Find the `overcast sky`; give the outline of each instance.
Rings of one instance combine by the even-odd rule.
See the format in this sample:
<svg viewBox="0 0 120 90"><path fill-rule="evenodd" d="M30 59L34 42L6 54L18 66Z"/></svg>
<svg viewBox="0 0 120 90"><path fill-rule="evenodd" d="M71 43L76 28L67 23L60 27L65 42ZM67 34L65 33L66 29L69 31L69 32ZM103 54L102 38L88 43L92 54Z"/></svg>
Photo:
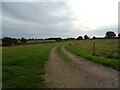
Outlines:
<svg viewBox="0 0 120 90"><path fill-rule="evenodd" d="M3 37L7 36L19 38L23 37L28 38L37 38L56 37L60 37L64 38L69 37L77 37L80 35L84 36L86 34L91 37L96 36L105 36L106 31L114 31L117 35L118 31L118 1L120 0L52 0L51 2L47 0L45 0L46 2L42 2L45 1L43 0L40 3L40 0L3 0L2 3L2 15L0 12L0 16L2 16L2 26L2 35Z"/></svg>

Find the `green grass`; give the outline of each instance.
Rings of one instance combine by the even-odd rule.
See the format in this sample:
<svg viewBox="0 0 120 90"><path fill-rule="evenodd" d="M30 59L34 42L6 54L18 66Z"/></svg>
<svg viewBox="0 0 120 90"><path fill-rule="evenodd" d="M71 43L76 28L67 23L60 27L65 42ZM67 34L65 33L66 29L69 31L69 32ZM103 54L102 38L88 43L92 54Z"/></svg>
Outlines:
<svg viewBox="0 0 120 90"><path fill-rule="evenodd" d="M46 61L47 61L49 53L52 47L53 47L59 43L46 43L44 44L39 44L27 45L11 47L4 47L2 50L2 87L5 88L31 88L44 87L44 82L43 84L44 79L43 76L45 72L44 71L44 66Z"/></svg>
<svg viewBox="0 0 120 90"><path fill-rule="evenodd" d="M0 89L2 89L2 47L0 47Z"/></svg>
<svg viewBox="0 0 120 90"><path fill-rule="evenodd" d="M65 47L61 45L57 47L57 52L60 58L64 60L70 67L74 68L78 68L79 64L76 63L72 61L70 57L68 57L62 50L61 51L62 47ZM65 43L64 44L65 46Z"/></svg>
<svg viewBox="0 0 120 90"><path fill-rule="evenodd" d="M64 52L63 53L61 49L62 45L61 45L57 47L57 51L59 56L66 62L70 63L71 62L70 58L66 56Z"/></svg>
<svg viewBox="0 0 120 90"><path fill-rule="evenodd" d="M59 44L57 43L43 43L39 44L36 44L19 46L9 47L3 47L2 50L2 87L5 88L30 88L45 87L44 83L43 82L44 80L43 75L45 74L44 70L44 66L48 58L49 53L52 47L53 47ZM96 40L96 51L95 55L92 55L92 45L93 41L91 40L83 40L81 41L72 41L62 44L65 44L65 48L70 51L79 56L81 56L90 60L94 62L100 63L103 65L108 66L120 71L120 64L118 68L118 59L119 61L118 52L119 54L117 40ZM61 51L60 47L62 46L58 47L58 52L61 57L67 62L70 62L70 59Z"/></svg>
<svg viewBox="0 0 120 90"><path fill-rule="evenodd" d="M118 55L119 51L118 50L118 41L116 40L98 40L94 41L96 42L96 50L95 55L92 55L92 53L93 41L91 40L82 40L80 41L74 41L68 42L68 43L65 47L66 49L77 55L88 59L94 62L96 62L106 66L108 66L120 71L120 65L118 65L118 59L119 61ZM105 57L108 55L103 53L107 52L110 56L111 57ZM113 51L114 53L114 54L112 53Z"/></svg>

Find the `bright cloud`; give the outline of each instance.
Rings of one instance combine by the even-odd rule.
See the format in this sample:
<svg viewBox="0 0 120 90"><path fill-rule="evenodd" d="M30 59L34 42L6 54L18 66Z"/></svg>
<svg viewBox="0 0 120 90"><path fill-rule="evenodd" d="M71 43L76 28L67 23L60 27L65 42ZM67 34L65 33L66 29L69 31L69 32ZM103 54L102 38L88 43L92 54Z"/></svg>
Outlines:
<svg viewBox="0 0 120 90"><path fill-rule="evenodd" d="M81 27L81 22L82 24L84 23L86 27L91 27L87 29L89 29L89 30L98 28L99 27L107 25L117 25L118 19L118 0L77 0L79 1L75 0L71 0L71 1L67 3L71 8L73 12L73 18L74 16L75 20L73 20L73 25L74 23L75 27Z"/></svg>

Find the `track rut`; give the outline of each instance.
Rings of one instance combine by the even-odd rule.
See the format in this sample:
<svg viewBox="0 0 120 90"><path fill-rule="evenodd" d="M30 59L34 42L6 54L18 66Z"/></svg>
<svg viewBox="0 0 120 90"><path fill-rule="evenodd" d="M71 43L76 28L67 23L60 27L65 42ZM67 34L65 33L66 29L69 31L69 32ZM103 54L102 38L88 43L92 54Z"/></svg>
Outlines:
<svg viewBox="0 0 120 90"><path fill-rule="evenodd" d="M119 72L113 69L106 67L103 66L99 64L97 64L83 58L79 57L68 51L63 47L61 49L64 55L68 56L72 62L73 63L77 64L77 68L74 68L63 60L58 54L57 51L57 47L54 47L51 51L49 57L49 59L45 67L46 72L45 79L45 83L49 86L47 87L54 88L118 88L118 74Z"/></svg>

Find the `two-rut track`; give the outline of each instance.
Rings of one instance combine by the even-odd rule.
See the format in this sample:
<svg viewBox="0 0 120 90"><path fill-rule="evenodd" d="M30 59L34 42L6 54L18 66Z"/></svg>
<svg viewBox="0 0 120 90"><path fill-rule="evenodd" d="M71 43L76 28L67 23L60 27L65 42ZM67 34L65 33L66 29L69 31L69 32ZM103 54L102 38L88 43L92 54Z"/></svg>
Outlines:
<svg viewBox="0 0 120 90"><path fill-rule="evenodd" d="M57 47L55 47L51 50L50 54L49 59L45 67L46 72L45 77L45 83L47 83L48 87L53 88L118 88L118 74L119 72L113 69L106 67L103 66L99 64L94 63L90 61L77 56L68 51L63 47L61 49L62 52L72 60L72 62L77 64L77 68L74 68L64 61L63 58L60 57L57 52Z"/></svg>

